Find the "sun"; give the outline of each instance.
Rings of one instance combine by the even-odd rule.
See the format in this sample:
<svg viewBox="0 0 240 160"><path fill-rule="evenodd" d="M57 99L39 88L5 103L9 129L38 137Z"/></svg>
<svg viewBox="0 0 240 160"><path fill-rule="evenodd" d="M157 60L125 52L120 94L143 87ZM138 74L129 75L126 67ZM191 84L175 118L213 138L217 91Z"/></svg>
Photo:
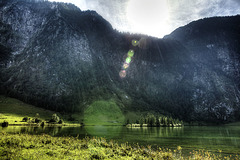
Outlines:
<svg viewBox="0 0 240 160"><path fill-rule="evenodd" d="M156 36L161 38L162 37L170 32L170 27L168 23L169 17L169 13L167 0L130 0L127 5L127 11L126 9L127 18L131 26L131 30L134 32L147 34L149 35Z"/></svg>

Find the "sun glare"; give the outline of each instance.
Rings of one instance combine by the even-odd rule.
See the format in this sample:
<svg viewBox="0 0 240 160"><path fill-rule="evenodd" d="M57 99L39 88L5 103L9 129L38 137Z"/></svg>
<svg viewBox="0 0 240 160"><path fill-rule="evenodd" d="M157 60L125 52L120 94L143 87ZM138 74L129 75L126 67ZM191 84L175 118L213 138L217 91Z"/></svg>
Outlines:
<svg viewBox="0 0 240 160"><path fill-rule="evenodd" d="M168 6L167 0L130 0L127 5L127 17L130 24L132 28L131 29L133 32L142 33L154 36L162 37L170 32L170 28L168 24L169 15Z"/></svg>

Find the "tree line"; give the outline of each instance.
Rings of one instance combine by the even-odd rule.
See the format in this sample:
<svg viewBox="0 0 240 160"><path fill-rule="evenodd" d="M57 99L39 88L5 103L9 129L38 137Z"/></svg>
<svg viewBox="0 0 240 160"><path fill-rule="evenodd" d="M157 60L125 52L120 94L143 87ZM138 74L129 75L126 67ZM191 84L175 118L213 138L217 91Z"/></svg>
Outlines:
<svg viewBox="0 0 240 160"><path fill-rule="evenodd" d="M158 115L156 116L152 114L147 114L147 116L143 117L138 120L136 120L136 123L130 123L128 119L127 122L127 127L179 127L183 126L183 121L178 120L180 119L175 119L171 117L165 116L160 116Z"/></svg>

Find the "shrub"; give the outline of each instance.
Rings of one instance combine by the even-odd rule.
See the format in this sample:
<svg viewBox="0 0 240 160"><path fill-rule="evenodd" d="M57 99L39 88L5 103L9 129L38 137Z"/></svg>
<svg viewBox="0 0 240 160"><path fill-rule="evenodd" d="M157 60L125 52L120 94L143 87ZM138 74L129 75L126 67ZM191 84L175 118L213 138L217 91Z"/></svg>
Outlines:
<svg viewBox="0 0 240 160"><path fill-rule="evenodd" d="M2 127L8 127L9 123L6 121L5 120L2 124Z"/></svg>
<svg viewBox="0 0 240 160"><path fill-rule="evenodd" d="M61 118L58 123L59 124L63 124L63 120Z"/></svg>
<svg viewBox="0 0 240 160"><path fill-rule="evenodd" d="M140 124L138 119L137 121L136 119L136 124Z"/></svg>
<svg viewBox="0 0 240 160"><path fill-rule="evenodd" d="M24 117L22 120L23 122L27 122L28 121L28 117Z"/></svg>
<svg viewBox="0 0 240 160"><path fill-rule="evenodd" d="M40 117L39 113L36 113L35 117L38 118Z"/></svg>
<svg viewBox="0 0 240 160"><path fill-rule="evenodd" d="M58 114L53 114L52 116L52 120L51 118L49 122L52 123L58 123L60 119L57 115Z"/></svg>
<svg viewBox="0 0 240 160"><path fill-rule="evenodd" d="M41 122L40 126L43 127L45 126L45 122Z"/></svg>
<svg viewBox="0 0 240 160"><path fill-rule="evenodd" d="M56 121L57 123L59 120L59 116L58 118L57 114L53 114L52 117L52 119Z"/></svg>
<svg viewBox="0 0 240 160"><path fill-rule="evenodd" d="M50 118L49 123L55 123L57 122L53 119L51 119Z"/></svg>
<svg viewBox="0 0 240 160"><path fill-rule="evenodd" d="M40 123L42 121L40 119L36 118L35 119L35 123Z"/></svg>

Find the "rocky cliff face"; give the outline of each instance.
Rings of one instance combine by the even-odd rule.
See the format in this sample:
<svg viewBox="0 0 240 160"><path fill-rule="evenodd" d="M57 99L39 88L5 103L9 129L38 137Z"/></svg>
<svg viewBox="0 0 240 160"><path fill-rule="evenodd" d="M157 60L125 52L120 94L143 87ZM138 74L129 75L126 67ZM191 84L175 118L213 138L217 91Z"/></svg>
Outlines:
<svg viewBox="0 0 240 160"><path fill-rule="evenodd" d="M223 18L214 18L197 21L178 29L171 34L162 39L158 39L141 35L122 34L112 29L110 24L94 11L83 11L71 4L16 0L9 1L0 1L0 90L2 94L12 96L38 106L50 109L70 112L83 110L90 104L97 100L112 100L116 102L123 112L128 110L141 111L149 110L170 115L188 121L223 121L238 120L240 99L239 84L239 16ZM126 78L120 78L119 73L129 49L134 49L135 53L130 67L126 71ZM132 46L131 42L134 38L142 43L137 47Z"/></svg>
<svg viewBox="0 0 240 160"><path fill-rule="evenodd" d="M172 34L165 37L167 39L174 39L180 41L189 51L190 60L195 64L193 69L194 75L192 80L193 86L193 94L191 100L194 106L194 112L196 113L196 117L201 117L206 116L211 120L217 119L226 120L234 116L239 118L240 97L240 93L239 89L240 85L240 46L239 48L240 40L240 16L236 16L232 17L226 17L205 19L193 22L188 25L175 30Z"/></svg>

